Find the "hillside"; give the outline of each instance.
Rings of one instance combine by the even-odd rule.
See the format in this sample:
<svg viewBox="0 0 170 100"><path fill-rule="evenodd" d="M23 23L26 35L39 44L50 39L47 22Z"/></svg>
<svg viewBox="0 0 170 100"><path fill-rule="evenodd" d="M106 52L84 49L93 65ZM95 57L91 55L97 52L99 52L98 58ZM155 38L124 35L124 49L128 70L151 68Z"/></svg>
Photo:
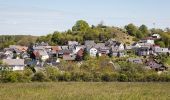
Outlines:
<svg viewBox="0 0 170 100"><path fill-rule="evenodd" d="M31 43L33 42L34 43L37 39L38 37L37 36L25 35L0 35L0 49L2 49L9 46L10 45L14 45L12 44L18 45L22 45L27 46Z"/></svg>
<svg viewBox="0 0 170 100"><path fill-rule="evenodd" d="M115 40L119 41L126 44L130 44L134 43L133 39L134 37L129 35L121 29L119 28L113 28L113 30L112 30L115 35Z"/></svg>

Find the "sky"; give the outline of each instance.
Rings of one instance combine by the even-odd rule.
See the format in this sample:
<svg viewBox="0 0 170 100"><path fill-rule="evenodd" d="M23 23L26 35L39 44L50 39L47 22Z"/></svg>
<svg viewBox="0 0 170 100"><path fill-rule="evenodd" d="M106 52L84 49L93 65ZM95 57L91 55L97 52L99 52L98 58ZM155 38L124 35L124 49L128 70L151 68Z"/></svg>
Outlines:
<svg viewBox="0 0 170 100"><path fill-rule="evenodd" d="M169 12L170 8L169 3L170 5L170 0L0 0L0 35L9 35L13 34L28 35L45 35L51 33L55 31L65 31L69 29L74 25L77 20L85 20L91 25L96 25L102 21L106 25L122 27L127 24L132 23L139 26L139 25L144 24L151 28L162 28L170 27L170 14Z"/></svg>

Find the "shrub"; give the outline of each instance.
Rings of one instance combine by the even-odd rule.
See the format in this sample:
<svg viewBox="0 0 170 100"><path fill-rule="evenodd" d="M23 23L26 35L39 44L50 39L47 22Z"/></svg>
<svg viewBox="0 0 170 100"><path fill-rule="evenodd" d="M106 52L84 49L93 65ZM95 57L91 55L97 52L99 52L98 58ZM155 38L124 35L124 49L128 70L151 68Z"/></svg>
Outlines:
<svg viewBox="0 0 170 100"><path fill-rule="evenodd" d="M128 78L126 74L119 74L118 81L123 82L129 81L128 80Z"/></svg>
<svg viewBox="0 0 170 100"><path fill-rule="evenodd" d="M47 81L47 79L46 75L42 72L37 72L37 74L36 72L32 78L32 81L37 81L42 82Z"/></svg>

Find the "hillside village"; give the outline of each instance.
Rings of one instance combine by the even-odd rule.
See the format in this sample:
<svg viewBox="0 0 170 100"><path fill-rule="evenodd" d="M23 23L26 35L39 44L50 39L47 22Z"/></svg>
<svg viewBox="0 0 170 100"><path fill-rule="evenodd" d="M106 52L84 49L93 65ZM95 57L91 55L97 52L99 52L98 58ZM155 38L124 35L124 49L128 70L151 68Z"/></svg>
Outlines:
<svg viewBox="0 0 170 100"><path fill-rule="evenodd" d="M109 39L109 40L102 43L95 43L94 40L87 40L82 44L81 44L76 41L68 41L67 45L61 45L51 46L47 43L43 42L39 43L36 43L29 47L17 45L11 45L7 48L4 48L3 52L0 52L0 58L4 64L6 64L14 71L23 70L27 66L35 66L35 68L42 68L48 65L51 66L57 67L58 64L60 64L61 60L72 62L83 63L83 60L88 56L92 58L96 58L102 56L106 56L118 58L127 58L127 62L129 62L139 64L143 64L143 66L156 71L164 71L168 69L168 65L165 65L161 62L154 59L154 57L155 57L161 54L170 55L170 49L168 48L163 48L158 45L155 45L155 40L159 39L162 37L158 34L154 34L149 37L139 40L139 41L132 44L127 44L121 43L121 42L114 39Z"/></svg>

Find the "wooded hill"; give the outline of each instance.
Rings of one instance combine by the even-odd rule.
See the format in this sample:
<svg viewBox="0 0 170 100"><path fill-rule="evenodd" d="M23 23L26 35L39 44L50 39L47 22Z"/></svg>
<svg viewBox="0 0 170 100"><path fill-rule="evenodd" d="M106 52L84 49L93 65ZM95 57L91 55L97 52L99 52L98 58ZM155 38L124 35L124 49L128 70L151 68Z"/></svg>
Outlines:
<svg viewBox="0 0 170 100"><path fill-rule="evenodd" d="M0 35L0 49L2 50L4 48L9 46L10 45L15 45L13 44L18 45L27 46L31 43L34 43L37 39L39 37L28 35Z"/></svg>

